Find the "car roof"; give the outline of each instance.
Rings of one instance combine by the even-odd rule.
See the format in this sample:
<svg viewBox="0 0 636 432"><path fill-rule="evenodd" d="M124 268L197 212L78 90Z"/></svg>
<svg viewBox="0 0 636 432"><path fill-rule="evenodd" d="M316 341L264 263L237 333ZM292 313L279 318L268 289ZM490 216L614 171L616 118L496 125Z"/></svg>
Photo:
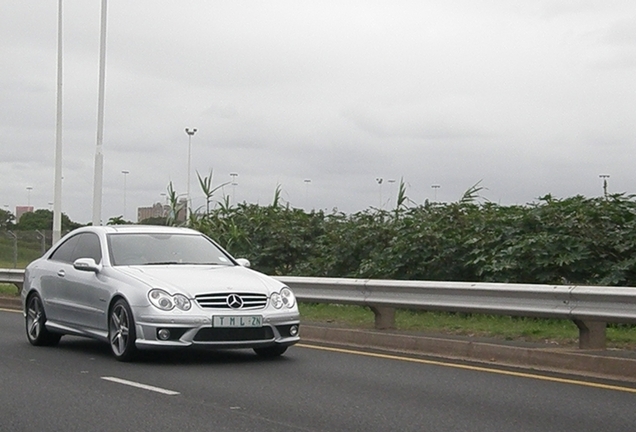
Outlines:
<svg viewBox="0 0 636 432"><path fill-rule="evenodd" d="M166 226L152 225L109 225L105 226L89 226L77 229L77 232L83 231L84 232L92 232L108 234L115 234L124 233L129 234L140 233L175 234L201 234L197 231L189 228Z"/></svg>

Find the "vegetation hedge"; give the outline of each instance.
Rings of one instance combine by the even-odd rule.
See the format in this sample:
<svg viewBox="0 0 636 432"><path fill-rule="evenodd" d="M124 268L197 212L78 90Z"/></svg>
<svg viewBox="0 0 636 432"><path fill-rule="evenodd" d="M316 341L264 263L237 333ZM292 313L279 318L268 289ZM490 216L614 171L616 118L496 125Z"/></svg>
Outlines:
<svg viewBox="0 0 636 432"><path fill-rule="evenodd" d="M192 212L187 224L217 240L235 256L249 258L255 269L274 275L288 275L419 280L636 286L636 203L633 196L619 194L596 198L578 196L558 200L548 195L531 204L507 206L475 202L479 188L473 188L457 203L427 203L410 206L402 191L396 210L371 209L349 215L335 211L330 214L320 211L307 212L280 203L278 190L273 205L261 206L245 203L230 207L228 201L203 212Z"/></svg>
<svg viewBox="0 0 636 432"><path fill-rule="evenodd" d="M489 202L479 203L479 187L470 188L458 202L413 204L406 196L404 182L400 183L396 208L392 210L370 209L352 214L339 212L305 211L281 202L279 187L270 206L244 203L231 206L228 199L212 205L213 194L222 186L211 187L211 177L198 178L207 201L204 209L190 209L186 225L208 234L235 256L248 258L255 269L273 275L419 280L630 286L636 286L636 201L633 195L617 194L594 198L579 196L561 199L547 195L530 204L505 206ZM0 229L0 262L7 266L30 261L42 253L42 237L36 231L31 238L24 229L37 218L40 222L36 229L50 228L52 221L51 211L39 211L22 223L9 226L11 219ZM167 193L171 206L170 216L160 222L175 225L183 203L170 185ZM13 245L16 233L20 244L17 258ZM116 224L120 218L111 218L108 224ZM68 226L80 225L67 220ZM15 234L3 228L15 229Z"/></svg>

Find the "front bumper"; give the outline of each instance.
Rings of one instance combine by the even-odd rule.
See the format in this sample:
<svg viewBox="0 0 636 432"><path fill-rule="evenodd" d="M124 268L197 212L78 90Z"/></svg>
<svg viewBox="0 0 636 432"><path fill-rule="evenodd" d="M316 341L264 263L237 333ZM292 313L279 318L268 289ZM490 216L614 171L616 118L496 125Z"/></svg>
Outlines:
<svg viewBox="0 0 636 432"><path fill-rule="evenodd" d="M296 312L289 314L263 315L262 327L229 328L225 327L213 327L212 316L198 315L188 315L178 316L144 315L137 317L136 326L137 339L135 344L139 348L187 347L194 346L214 348L259 348L271 346L289 346L297 343L300 339L298 331L299 325L299 316ZM166 330L170 336L166 338ZM160 337L161 330L164 337Z"/></svg>

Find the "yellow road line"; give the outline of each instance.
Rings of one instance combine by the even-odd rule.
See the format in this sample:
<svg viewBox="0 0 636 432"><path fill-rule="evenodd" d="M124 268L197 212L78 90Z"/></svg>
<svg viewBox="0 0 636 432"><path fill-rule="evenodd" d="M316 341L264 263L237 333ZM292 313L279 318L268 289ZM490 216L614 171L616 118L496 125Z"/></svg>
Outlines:
<svg viewBox="0 0 636 432"><path fill-rule="evenodd" d="M0 311L8 312L21 313L23 312L20 310L10 309L0 308Z"/></svg>
<svg viewBox="0 0 636 432"><path fill-rule="evenodd" d="M396 355L384 354L360 351L355 350L311 345L302 343L295 346L313 349L343 353L357 355L416 363L456 368L460 369L492 373L511 376L561 383L570 384L602 389L618 391L636 394L636 388L632 388L605 384L588 382L578 380L561 378L547 376L529 373L510 371L486 367L451 363L447 362L414 358Z"/></svg>

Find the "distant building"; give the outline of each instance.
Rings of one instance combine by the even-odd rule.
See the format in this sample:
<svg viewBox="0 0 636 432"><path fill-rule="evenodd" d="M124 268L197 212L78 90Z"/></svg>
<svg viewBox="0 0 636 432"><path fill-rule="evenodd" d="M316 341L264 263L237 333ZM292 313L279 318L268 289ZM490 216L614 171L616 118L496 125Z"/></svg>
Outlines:
<svg viewBox="0 0 636 432"><path fill-rule="evenodd" d="M170 206L159 203L155 203L152 207L139 207L137 210L137 222L141 222L143 220L151 218L163 218L168 216L170 210Z"/></svg>
<svg viewBox="0 0 636 432"><path fill-rule="evenodd" d="M139 207L137 210L137 222L139 223L145 219L154 218L166 218L170 215L171 207L166 204L156 203L151 207ZM187 201L185 198L181 198L178 203L179 210L176 216L176 221L181 222L186 222L186 217Z"/></svg>
<svg viewBox="0 0 636 432"><path fill-rule="evenodd" d="M23 214L33 212L35 207L31 206L16 206L16 223L18 223L20 219Z"/></svg>

